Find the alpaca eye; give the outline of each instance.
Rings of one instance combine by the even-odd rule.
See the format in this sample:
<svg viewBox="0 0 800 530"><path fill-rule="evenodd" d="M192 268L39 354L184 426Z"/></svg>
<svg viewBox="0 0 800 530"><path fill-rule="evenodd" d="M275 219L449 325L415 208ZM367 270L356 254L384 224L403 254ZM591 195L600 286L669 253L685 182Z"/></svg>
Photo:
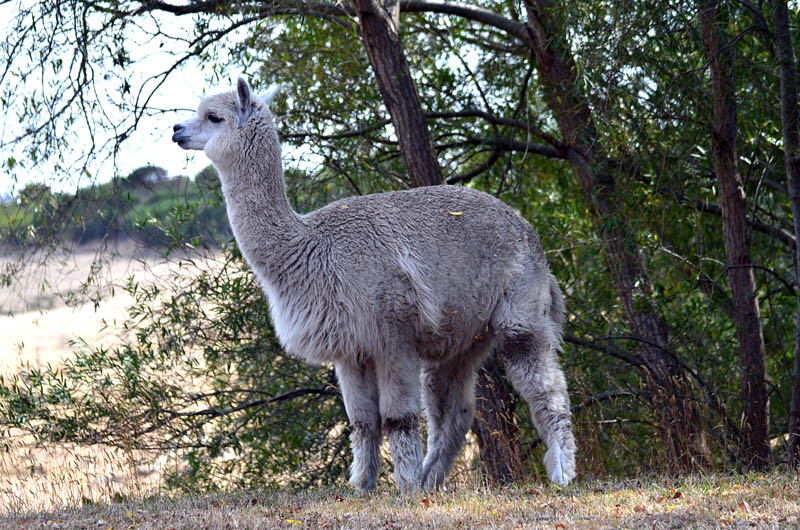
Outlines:
<svg viewBox="0 0 800 530"><path fill-rule="evenodd" d="M219 123L225 120L222 119L224 118L220 118L212 114L207 115L207 119L213 123Z"/></svg>

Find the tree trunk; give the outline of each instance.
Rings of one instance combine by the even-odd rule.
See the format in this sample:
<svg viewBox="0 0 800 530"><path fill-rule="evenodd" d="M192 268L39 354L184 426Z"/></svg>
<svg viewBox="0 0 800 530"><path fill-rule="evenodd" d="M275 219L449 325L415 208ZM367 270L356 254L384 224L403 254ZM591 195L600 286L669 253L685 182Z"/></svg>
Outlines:
<svg viewBox="0 0 800 530"><path fill-rule="evenodd" d="M388 110L397 135L399 146L410 177L417 186L444 184L444 180L429 133L418 95L403 52L399 36L399 1L385 0L382 5L376 0L354 0L368 57L374 71L383 100ZM474 430L481 450L481 462L488 478L497 484L522 479L523 468L519 447L519 433L513 421L513 397L500 362L493 358L487 362L488 370L481 370L476 393L476 417Z"/></svg>
<svg viewBox="0 0 800 530"><path fill-rule="evenodd" d="M614 169L601 150L587 98L582 92L566 39L566 32L557 19L558 13L549 0L525 0L528 33L523 39L533 52L547 105L554 114L568 151L568 157L592 218L595 229L604 245L604 254L631 329L639 340L638 350L644 362L643 375L652 399L651 405L658 421L669 467L674 470L690 470L708 467L709 455L699 416L691 398L691 387L673 346L668 327L653 300L651 283L643 267L639 249L629 235L624 216L616 206Z"/></svg>
<svg viewBox="0 0 800 530"><path fill-rule="evenodd" d="M485 476L494 484L505 484L522 481L525 477L524 460L519 442L519 432L514 420L514 403L511 386L505 376L502 362L496 356L491 356L486 362L479 372L477 381L476 416L472 429L477 439L480 450L482 467Z"/></svg>
<svg viewBox="0 0 800 530"><path fill-rule="evenodd" d="M743 424L741 434L744 455L750 469L761 469L769 463L770 450L768 436L768 396L765 381L765 349L751 260L746 217L746 203L738 168L736 141L737 134L735 88L731 49L725 45L716 23L719 1L715 0L698 5L702 37L711 72L713 99L713 127L711 142L715 171L718 181L728 273L733 294L734 320L737 330L742 371Z"/></svg>
<svg viewBox="0 0 800 530"><path fill-rule="evenodd" d="M781 87L781 116L785 157L785 165L794 226L795 237L800 236L800 113L798 109L798 90L796 61L792 36L790 31L788 6L786 0L772 0L771 5L775 31L774 37L776 53L779 63L779 72ZM800 467L800 300L799 298L795 332L795 353L791 403L789 422L789 462L791 467ZM795 249L795 272L798 286L800 284L800 244Z"/></svg>
<svg viewBox="0 0 800 530"><path fill-rule="evenodd" d="M417 185L431 185L444 184L442 173L430 137L426 121L412 77L400 42L398 21L399 17L399 3L395 0L388 0L382 4L375 0L354 0L368 57L376 76L379 89L394 126L398 141L409 175Z"/></svg>

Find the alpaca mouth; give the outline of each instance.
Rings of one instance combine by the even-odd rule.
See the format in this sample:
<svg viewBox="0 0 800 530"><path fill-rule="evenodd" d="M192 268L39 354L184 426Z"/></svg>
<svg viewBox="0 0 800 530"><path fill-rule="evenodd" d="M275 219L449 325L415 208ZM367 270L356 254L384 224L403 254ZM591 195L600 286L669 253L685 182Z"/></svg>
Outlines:
<svg viewBox="0 0 800 530"><path fill-rule="evenodd" d="M172 136L172 141L176 143L182 148L186 149L186 145L187 145L190 139L190 137L178 135L177 133Z"/></svg>

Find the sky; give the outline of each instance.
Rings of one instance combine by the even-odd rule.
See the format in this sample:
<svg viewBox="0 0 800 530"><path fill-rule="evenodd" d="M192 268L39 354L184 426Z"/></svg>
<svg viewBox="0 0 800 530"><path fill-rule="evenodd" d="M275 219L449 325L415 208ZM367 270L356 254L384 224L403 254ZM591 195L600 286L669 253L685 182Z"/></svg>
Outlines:
<svg viewBox="0 0 800 530"><path fill-rule="evenodd" d="M202 152L181 150L171 139L173 125L190 117L203 95L233 88L232 80L226 80L228 86L208 86L205 80L211 76L196 62L189 62L179 71L173 73L155 95L150 105L175 111L142 118L135 132L123 143L116 160L116 172L122 177L143 164L164 167L170 176L184 175L193 176L211 162ZM53 170L45 165L33 171L19 171L15 173L17 181L13 182L8 173L0 172L0 197L7 198L30 182L39 182L47 184L57 191L71 191L89 184L93 179L100 182L110 180L115 174L115 169L110 160L91 168L94 177L82 176L78 179L53 179ZM155 43L132 33L128 47L134 60L129 67L130 82L134 89L148 76L165 70L175 59L175 54L164 52ZM193 21L188 17L177 17L170 15L161 15L158 21L168 33L189 35ZM4 20L6 34L10 33L9 22L23 4L31 0L23 0L19 3L0 4L0 20ZM3 148L0 156L2 160L11 157L23 159L24 140L17 145ZM7 123L3 127L0 144L20 133ZM78 144L89 141L88 131L79 129L74 131L78 136ZM108 105L105 111L114 112L113 107ZM171 51L175 51L174 44L170 43ZM235 80L237 72L230 76Z"/></svg>

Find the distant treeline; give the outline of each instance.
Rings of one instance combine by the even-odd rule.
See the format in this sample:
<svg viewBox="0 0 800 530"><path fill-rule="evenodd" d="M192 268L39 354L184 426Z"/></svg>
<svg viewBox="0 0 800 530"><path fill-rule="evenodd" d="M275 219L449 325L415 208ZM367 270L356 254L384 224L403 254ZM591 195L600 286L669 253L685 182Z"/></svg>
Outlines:
<svg viewBox="0 0 800 530"><path fill-rule="evenodd" d="M29 246L59 240L85 243L108 237L129 237L146 245L161 246L183 243L214 244L229 239L231 234L220 189L218 175L213 166L206 167L192 179L184 176L169 178L165 169L154 166L142 166L125 177L81 189L73 193L54 192L45 184L28 184L11 201L0 204L0 241L11 246Z"/></svg>

